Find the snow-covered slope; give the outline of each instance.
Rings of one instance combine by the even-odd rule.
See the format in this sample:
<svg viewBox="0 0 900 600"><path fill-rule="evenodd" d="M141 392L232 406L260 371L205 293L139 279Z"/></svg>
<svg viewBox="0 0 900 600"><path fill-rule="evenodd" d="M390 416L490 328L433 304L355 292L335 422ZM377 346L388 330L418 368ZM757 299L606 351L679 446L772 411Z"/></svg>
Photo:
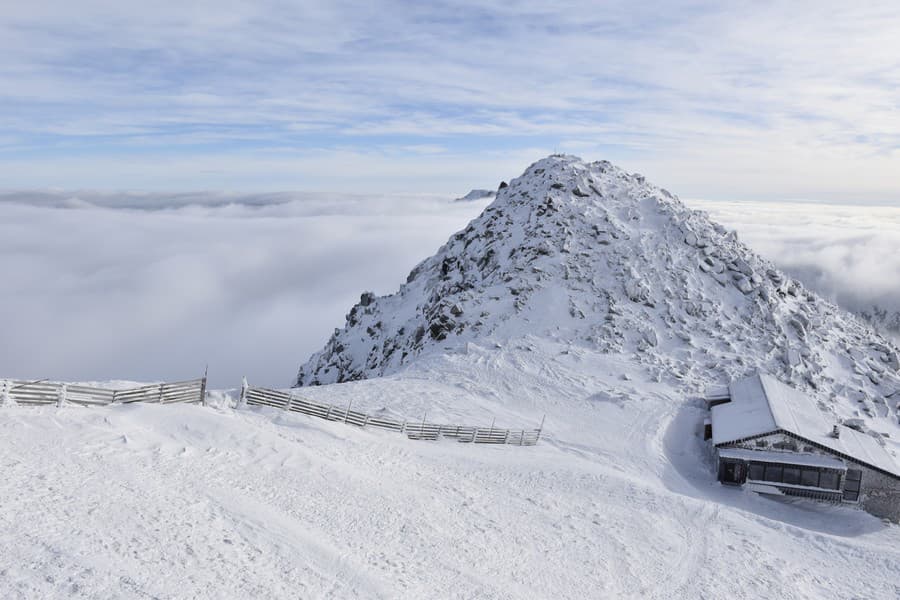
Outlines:
<svg viewBox="0 0 900 600"><path fill-rule="evenodd" d="M464 350L468 341L505 343L528 333L575 347L628 355L643 366L642 378L668 382L689 393L760 368L816 395L839 416L870 418L873 430L884 430L885 423L896 426L900 393L898 350L854 316L825 301L773 267L703 213L689 209L673 195L604 161L588 164L575 157L553 155L530 166L524 174L499 191L496 200L477 218L413 270L399 292L382 298L366 293L348 315L346 324L299 371L296 384L302 386L350 381L393 373L425 354Z"/></svg>
<svg viewBox="0 0 900 600"><path fill-rule="evenodd" d="M383 408L412 417L427 411L430 421L489 423L494 416L498 426L536 425L545 412L548 418L542 443L530 448L412 441L391 432L367 430L272 409L230 410L188 406L129 405L107 408L9 408L0 410L1 586L3 598L444 598L513 599L670 598L894 599L900 592L900 530L858 510L796 500L776 501L717 484L702 437L703 403L683 397L668 384L642 381L643 366L627 355L598 352L525 335L501 349L470 344L466 353L423 356L400 375L303 390L312 399L371 410Z"/></svg>
<svg viewBox="0 0 900 600"><path fill-rule="evenodd" d="M887 336L895 342L900 341L900 311L883 308L877 305L873 305L869 310L864 309L859 311L859 315L867 322Z"/></svg>

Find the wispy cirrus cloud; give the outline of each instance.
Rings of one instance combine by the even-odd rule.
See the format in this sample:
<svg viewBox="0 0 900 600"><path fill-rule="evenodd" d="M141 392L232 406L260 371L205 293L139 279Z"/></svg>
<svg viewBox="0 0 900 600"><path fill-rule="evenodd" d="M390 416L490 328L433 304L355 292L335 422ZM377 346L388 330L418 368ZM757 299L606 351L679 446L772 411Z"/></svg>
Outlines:
<svg viewBox="0 0 900 600"><path fill-rule="evenodd" d="M729 4L694 2L502 2L374 3L265 1L224 8L217 2L178 3L168 0L142 5L91 0L77 3L41 1L5 7L0 26L0 171L9 187L165 187L166 179L155 176L173 156L193 174L187 181L194 188L222 187L223 181L205 168L210 163L230 164L239 155L254 167L224 181L226 186L247 189L306 188L320 183L281 172L284 161L303 165L319 156L335 161L347 149L375 160L386 154L403 159L407 175L367 180L372 189L411 189L420 183L433 155L414 148L444 148L444 170L458 180L467 178L468 157L503 174L502 154L534 152L517 170L542 154L577 146L590 158L609 158L689 196L726 197L737 188L755 197L832 195L897 199L900 179L895 166L900 145L900 10L891 2ZM123 156L135 159L124 173L115 168ZM327 189L340 189L340 178L323 183ZM436 188L418 188L449 192L472 185Z"/></svg>

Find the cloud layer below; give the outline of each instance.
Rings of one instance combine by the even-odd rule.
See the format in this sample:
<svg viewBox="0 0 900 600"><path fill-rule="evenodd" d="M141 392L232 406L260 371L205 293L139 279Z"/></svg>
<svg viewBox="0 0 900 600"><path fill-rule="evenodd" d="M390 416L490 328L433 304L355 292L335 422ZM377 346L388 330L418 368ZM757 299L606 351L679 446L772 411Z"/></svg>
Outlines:
<svg viewBox="0 0 900 600"><path fill-rule="evenodd" d="M354 197L319 194L233 197L228 204L222 196L202 197L141 195L138 209L122 207L134 198L84 194L77 197L43 194L25 197L7 196L0 200L0 268L5 292L0 296L1 375L71 380L114 379L160 380L198 376L208 362L214 385L237 386L243 373L257 384L287 386L299 362L323 343L364 289L386 294L395 290L418 261L429 255L480 211L484 204L449 203L446 198L401 196Z"/></svg>
<svg viewBox="0 0 900 600"><path fill-rule="evenodd" d="M715 220L738 231L744 241L758 252L801 280L811 289L854 312L869 311L876 305L893 312L900 312L900 207L796 203L695 201L686 202L692 207L707 211Z"/></svg>
<svg viewBox="0 0 900 600"><path fill-rule="evenodd" d="M429 255L482 210L488 200L455 204L444 197L320 194L225 195L221 194L139 195L29 193L0 196L0 262L4 291L0 296L0 376L73 380L112 379L156 380L195 377L209 364L213 386L236 386L243 374L256 384L278 386L288 385L298 364L321 346L365 289L381 294L395 292L413 266ZM868 308L875 302L900 311L900 209L883 207L688 201L730 227L735 227L750 245L816 289L851 308Z"/></svg>

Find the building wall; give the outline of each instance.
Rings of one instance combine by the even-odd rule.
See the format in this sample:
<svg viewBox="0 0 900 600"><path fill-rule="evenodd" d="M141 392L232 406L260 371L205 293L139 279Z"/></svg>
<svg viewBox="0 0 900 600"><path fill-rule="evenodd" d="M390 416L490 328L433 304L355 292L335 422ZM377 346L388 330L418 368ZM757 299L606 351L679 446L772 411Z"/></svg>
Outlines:
<svg viewBox="0 0 900 600"><path fill-rule="evenodd" d="M849 468L862 470L862 481L859 505L868 512L876 516L888 519L896 523L900 523L900 479L894 478L852 461L847 460L812 446L785 434L772 434L764 437L735 444L727 444L731 447L739 447L754 450L779 450L775 444L795 444L798 452L817 454L843 460ZM766 446L761 446L759 442L765 442Z"/></svg>
<svg viewBox="0 0 900 600"><path fill-rule="evenodd" d="M863 466L857 466L862 472L862 480L860 504L867 511L874 515L888 519L896 523L900 523L900 480L888 476Z"/></svg>

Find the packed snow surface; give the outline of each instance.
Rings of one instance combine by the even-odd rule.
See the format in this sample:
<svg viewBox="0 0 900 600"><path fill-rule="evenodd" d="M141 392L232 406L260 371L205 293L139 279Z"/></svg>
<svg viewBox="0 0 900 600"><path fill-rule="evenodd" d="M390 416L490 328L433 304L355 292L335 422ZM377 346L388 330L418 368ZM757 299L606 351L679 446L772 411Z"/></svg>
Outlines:
<svg viewBox="0 0 900 600"><path fill-rule="evenodd" d="M359 598L896 598L900 592L900 529L854 509L821 505L804 500L778 501L717 484L700 430L705 409L699 399L683 398L665 383L641 382L641 366L626 355L606 354L525 336L502 348L469 345L465 352L424 358L399 375L302 391L315 400L412 416L424 413L441 421L484 423L495 417L498 426L537 424L546 412L545 438L535 447L477 446L449 441L419 443L389 432L362 429L271 409L236 410L182 405L130 405L107 408L5 408L0 413L2 456L0 539L2 595L9 598L244 598L248 597Z"/></svg>

